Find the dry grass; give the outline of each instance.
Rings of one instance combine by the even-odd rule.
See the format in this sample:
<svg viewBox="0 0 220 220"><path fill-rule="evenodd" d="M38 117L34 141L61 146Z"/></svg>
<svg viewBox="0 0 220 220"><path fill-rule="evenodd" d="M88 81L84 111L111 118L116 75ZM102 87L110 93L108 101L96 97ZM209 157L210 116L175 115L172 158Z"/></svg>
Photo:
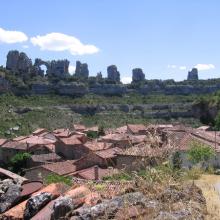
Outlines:
<svg viewBox="0 0 220 220"><path fill-rule="evenodd" d="M196 180L195 182L198 187L202 189L203 194L206 199L207 207L208 214L206 218L208 220L219 220L220 218L220 196L219 192L215 189L215 184L220 183L220 176L214 175L202 175L199 180Z"/></svg>

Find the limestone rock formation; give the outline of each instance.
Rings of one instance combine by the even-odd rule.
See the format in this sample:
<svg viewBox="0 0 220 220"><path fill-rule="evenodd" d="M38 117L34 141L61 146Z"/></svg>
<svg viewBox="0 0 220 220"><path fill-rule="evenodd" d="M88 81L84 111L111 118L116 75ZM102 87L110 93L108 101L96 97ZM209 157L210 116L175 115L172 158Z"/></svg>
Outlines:
<svg viewBox="0 0 220 220"><path fill-rule="evenodd" d="M117 66L113 65L107 67L107 71L108 79L115 82L119 83L120 81L120 74L118 70L117 71Z"/></svg>
<svg viewBox="0 0 220 220"><path fill-rule="evenodd" d="M199 79L198 76L198 69L197 68L193 68L192 70L188 72L188 75L187 80L198 80Z"/></svg>
<svg viewBox="0 0 220 220"><path fill-rule="evenodd" d="M17 72L21 72L26 74L30 72L32 66L32 62L30 58L23 52L19 53L19 51L15 50L13 51L9 51L7 57L6 65L6 69L11 70Z"/></svg>
<svg viewBox="0 0 220 220"><path fill-rule="evenodd" d="M145 74L144 74L142 69L140 68L136 68L132 70L132 81L135 82L139 82L145 80Z"/></svg>
<svg viewBox="0 0 220 220"><path fill-rule="evenodd" d="M61 79L66 77L69 76L68 67L69 69L69 61L65 59L66 60L60 60L54 61L56 60L49 61L45 61L38 58L39 59L35 59L35 63L34 66L37 73L37 75L39 75L43 76L43 70L41 68L42 65L45 65L47 69L46 74L50 77L56 77L61 78Z"/></svg>
<svg viewBox="0 0 220 220"><path fill-rule="evenodd" d="M76 61L76 63L75 76L79 78L85 78L87 79L89 75L88 65L85 63L81 63L80 61Z"/></svg>

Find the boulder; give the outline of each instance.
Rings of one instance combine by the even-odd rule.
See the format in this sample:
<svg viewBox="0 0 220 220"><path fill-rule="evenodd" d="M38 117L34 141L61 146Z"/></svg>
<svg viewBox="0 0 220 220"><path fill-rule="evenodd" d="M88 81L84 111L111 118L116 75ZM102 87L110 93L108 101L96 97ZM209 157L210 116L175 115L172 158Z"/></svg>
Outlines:
<svg viewBox="0 0 220 220"><path fill-rule="evenodd" d="M60 197L54 202L52 215L51 216L51 220L53 220L60 219L60 218L65 216L66 214L67 213L73 209L74 207L72 198L71 198L67 196L62 196L64 197Z"/></svg>
<svg viewBox="0 0 220 220"><path fill-rule="evenodd" d="M26 206L24 212L24 220L27 220L34 216L37 212L53 199L53 194L46 192L42 192L32 197L27 201Z"/></svg>
<svg viewBox="0 0 220 220"><path fill-rule="evenodd" d="M16 182L11 179L6 179L0 182L0 213L2 213L9 209L11 207L16 203L18 202L21 196L22 187L20 182Z"/></svg>

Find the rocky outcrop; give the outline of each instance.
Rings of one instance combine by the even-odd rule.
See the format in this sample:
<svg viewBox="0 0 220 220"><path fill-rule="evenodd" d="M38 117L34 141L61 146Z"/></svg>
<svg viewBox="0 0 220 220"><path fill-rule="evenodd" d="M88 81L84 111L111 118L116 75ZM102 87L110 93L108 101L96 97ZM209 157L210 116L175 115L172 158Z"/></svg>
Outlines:
<svg viewBox="0 0 220 220"><path fill-rule="evenodd" d="M89 75L88 65L85 63L81 63L80 61L76 61L76 63L75 76L79 78L85 78L87 79Z"/></svg>
<svg viewBox="0 0 220 220"><path fill-rule="evenodd" d="M113 65L109 66L107 68L107 74L108 80L118 83L120 82L120 74L118 70L117 71L117 66Z"/></svg>
<svg viewBox="0 0 220 220"><path fill-rule="evenodd" d="M46 192L42 192L32 197L27 201L26 206L24 212L24 220L28 220L32 217L43 207L52 200L53 196L51 193Z"/></svg>
<svg viewBox="0 0 220 220"><path fill-rule="evenodd" d="M187 80L198 80L198 69L197 68L193 68L192 70L188 72L188 75Z"/></svg>
<svg viewBox="0 0 220 220"><path fill-rule="evenodd" d="M57 94L61 95L74 96L82 96L88 93L88 89L85 85L81 84L73 83L59 83L59 84L55 86L55 90Z"/></svg>
<svg viewBox="0 0 220 220"><path fill-rule="evenodd" d="M69 66L69 61L65 59L66 60L60 60L54 61L56 60L49 61L45 61L38 58L34 60L36 61L35 62L34 66L36 73L36 75L40 75L43 76L44 74L42 68L41 70L41 65L45 65L47 69L46 73L48 77L56 77L61 79L65 78L69 76L69 70L68 72Z"/></svg>
<svg viewBox="0 0 220 220"><path fill-rule="evenodd" d="M144 74L142 69L140 68L136 68L132 70L132 82L138 82L146 80L145 79L145 74Z"/></svg>
<svg viewBox="0 0 220 220"><path fill-rule="evenodd" d="M95 94L102 95L110 95L121 96L125 94L127 90L126 86L119 84L106 84L100 85L98 84L90 88L89 89L90 92Z"/></svg>
<svg viewBox="0 0 220 220"><path fill-rule="evenodd" d="M30 73L32 66L32 62L30 58L23 52L19 53L19 51L15 50L13 51L9 51L7 57L6 65L6 69L16 72L23 72L21 73L26 74Z"/></svg>
<svg viewBox="0 0 220 220"><path fill-rule="evenodd" d="M11 207L18 202L21 196L21 190L22 192L21 183L17 181L13 181L12 179L6 179L0 182L0 213L2 213L9 209Z"/></svg>

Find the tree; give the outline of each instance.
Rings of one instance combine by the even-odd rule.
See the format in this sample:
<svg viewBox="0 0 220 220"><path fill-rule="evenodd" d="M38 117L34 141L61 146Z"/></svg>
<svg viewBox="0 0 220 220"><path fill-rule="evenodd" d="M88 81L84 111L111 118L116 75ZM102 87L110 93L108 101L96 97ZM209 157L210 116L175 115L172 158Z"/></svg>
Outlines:
<svg viewBox="0 0 220 220"><path fill-rule="evenodd" d="M26 153L19 153L12 157L10 161L10 165L12 169L13 172L21 174L24 167L25 169L27 161L31 156L31 154L24 152Z"/></svg>
<svg viewBox="0 0 220 220"><path fill-rule="evenodd" d="M187 152L189 160L194 164L203 163L208 160L215 156L215 152L214 149L202 143L197 141L193 141L191 144L191 147L189 151Z"/></svg>

